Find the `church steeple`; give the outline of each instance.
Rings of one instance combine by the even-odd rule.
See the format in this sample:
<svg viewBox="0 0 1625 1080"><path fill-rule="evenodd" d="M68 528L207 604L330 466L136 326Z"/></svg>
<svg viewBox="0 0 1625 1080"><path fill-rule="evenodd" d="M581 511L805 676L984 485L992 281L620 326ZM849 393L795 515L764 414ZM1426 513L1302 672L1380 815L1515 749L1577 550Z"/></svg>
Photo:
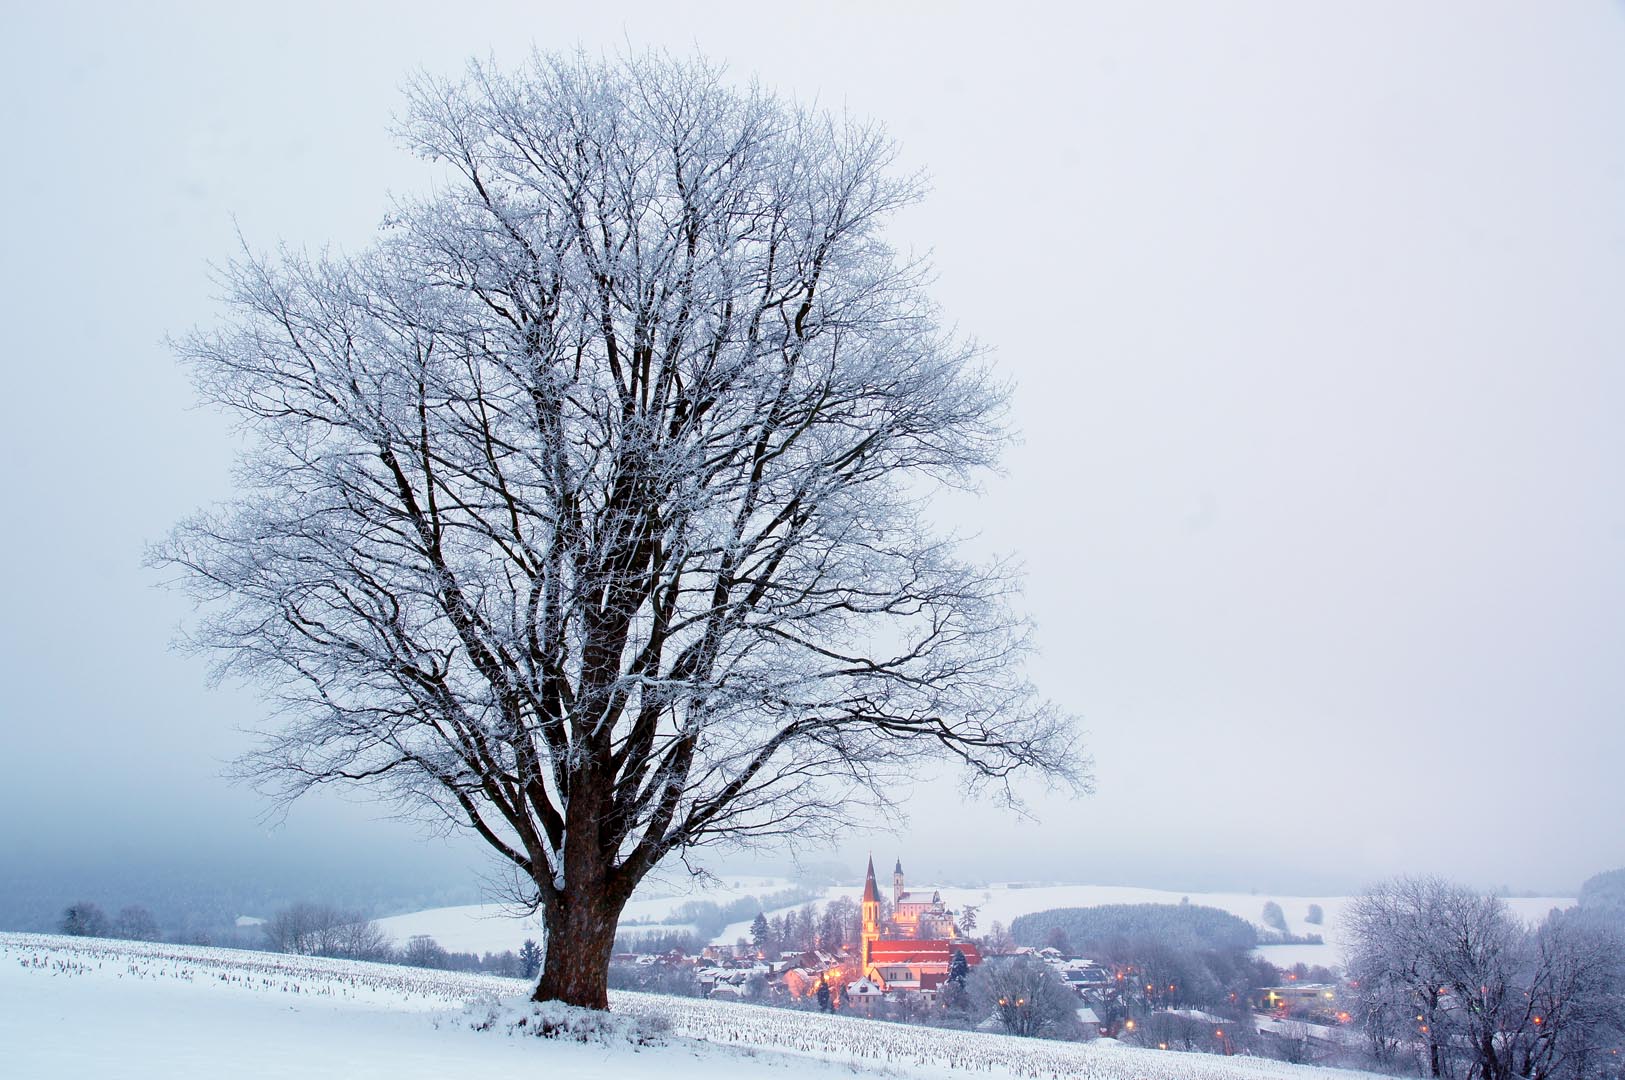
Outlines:
<svg viewBox="0 0 1625 1080"><path fill-rule="evenodd" d="M862 899L863 903L873 902L878 903L880 899L876 882L873 860L871 855L868 862L865 887Z"/></svg>
<svg viewBox="0 0 1625 1080"><path fill-rule="evenodd" d="M893 875L894 895L894 904L900 904L906 891L903 871L899 857L896 862Z"/></svg>
<svg viewBox="0 0 1625 1080"><path fill-rule="evenodd" d="M862 924L861 957L863 971L867 972L871 962L871 950L873 942L879 938L880 898L871 854L868 863L865 886L861 904Z"/></svg>

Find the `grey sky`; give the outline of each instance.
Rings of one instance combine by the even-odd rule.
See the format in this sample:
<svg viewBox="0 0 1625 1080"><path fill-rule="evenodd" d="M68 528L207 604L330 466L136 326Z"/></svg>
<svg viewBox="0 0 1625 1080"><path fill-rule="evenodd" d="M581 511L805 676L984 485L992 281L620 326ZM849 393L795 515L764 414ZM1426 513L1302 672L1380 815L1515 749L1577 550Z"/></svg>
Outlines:
<svg viewBox="0 0 1625 1080"><path fill-rule="evenodd" d="M161 338L212 318L206 261L231 255L234 218L254 246L364 243L396 191L425 179L386 131L405 73L540 47L694 47L785 92L882 119L935 192L897 223L898 241L934 251L941 303L1018 384L1014 418L1026 437L978 499L939 499L942 519L1025 561L1042 652L1032 674L1048 694L1083 716L1098 763L1099 794L1080 802L1038 800L1036 825L960 801L950 782L923 787L904 840L858 839L845 854L896 849L923 874L1338 890L1398 871L1435 870L1484 885L1560 890L1625 861L1625 662L1625 15L1612 3L1280 3L915 6L824 5L792 25L751 4L582 11L583 5L309 5L13 8L0 35L7 227L0 281L9 355L0 418L8 513L0 549L10 579L0 624L1 850L64 848L82 861L155 850L256 858L354 842L407 853L413 833L333 798L300 810L274 835L255 825L260 802L218 778L259 709L251 693L203 688L202 663L166 649L185 607L140 566L142 544L228 489L234 438L224 418L199 411Z"/></svg>

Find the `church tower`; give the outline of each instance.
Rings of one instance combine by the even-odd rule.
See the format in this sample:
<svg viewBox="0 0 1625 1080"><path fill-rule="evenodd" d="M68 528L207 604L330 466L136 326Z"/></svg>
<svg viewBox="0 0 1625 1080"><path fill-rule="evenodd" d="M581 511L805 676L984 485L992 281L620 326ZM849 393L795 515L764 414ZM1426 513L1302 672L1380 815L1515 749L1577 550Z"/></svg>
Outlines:
<svg viewBox="0 0 1625 1080"><path fill-rule="evenodd" d="M906 891L904 880L904 875L899 858L896 862L893 875L894 895L894 904L901 904Z"/></svg>
<svg viewBox="0 0 1625 1080"><path fill-rule="evenodd" d="M868 863L866 881L861 903L862 927L861 955L863 972L867 972L871 963L871 953L873 944L880 936L880 896L876 882L872 856Z"/></svg>

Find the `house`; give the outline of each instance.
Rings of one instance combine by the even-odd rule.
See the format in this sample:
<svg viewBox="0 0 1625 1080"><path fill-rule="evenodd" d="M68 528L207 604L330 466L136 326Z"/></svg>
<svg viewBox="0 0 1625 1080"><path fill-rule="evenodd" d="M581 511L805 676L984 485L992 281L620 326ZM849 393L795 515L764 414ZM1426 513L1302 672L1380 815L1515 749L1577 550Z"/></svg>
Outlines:
<svg viewBox="0 0 1625 1080"><path fill-rule="evenodd" d="M1286 985L1267 987L1255 992L1259 995L1260 1003L1265 1009L1310 1009L1333 1010L1338 1000L1337 986L1325 983L1291 983Z"/></svg>
<svg viewBox="0 0 1625 1080"><path fill-rule="evenodd" d="M846 985L841 996L842 1008L861 1015L871 1015L879 1001L884 999L885 993L880 986L865 977Z"/></svg>

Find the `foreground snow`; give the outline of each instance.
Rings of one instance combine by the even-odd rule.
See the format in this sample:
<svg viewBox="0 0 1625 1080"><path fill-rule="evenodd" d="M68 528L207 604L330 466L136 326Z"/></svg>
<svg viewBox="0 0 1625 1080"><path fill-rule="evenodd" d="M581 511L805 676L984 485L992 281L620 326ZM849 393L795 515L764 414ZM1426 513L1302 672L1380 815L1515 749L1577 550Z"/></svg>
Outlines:
<svg viewBox="0 0 1625 1080"><path fill-rule="evenodd" d="M1101 1080L1335 1080L1365 1075L1256 1060L1146 1051L1107 1042L1069 1044L921 1028L703 1000L624 993L611 998L623 1026L657 1034L655 1046L613 1037L585 1043L513 1034L514 1020L529 1015L522 984L509 979L259 953L39 935L0 934L0 1074L25 1080L94 1076L127 1078L278 1077L419 1078L477 1074L484 1080L545 1076L673 1080L858 1075L946 1080L970 1075Z"/></svg>

